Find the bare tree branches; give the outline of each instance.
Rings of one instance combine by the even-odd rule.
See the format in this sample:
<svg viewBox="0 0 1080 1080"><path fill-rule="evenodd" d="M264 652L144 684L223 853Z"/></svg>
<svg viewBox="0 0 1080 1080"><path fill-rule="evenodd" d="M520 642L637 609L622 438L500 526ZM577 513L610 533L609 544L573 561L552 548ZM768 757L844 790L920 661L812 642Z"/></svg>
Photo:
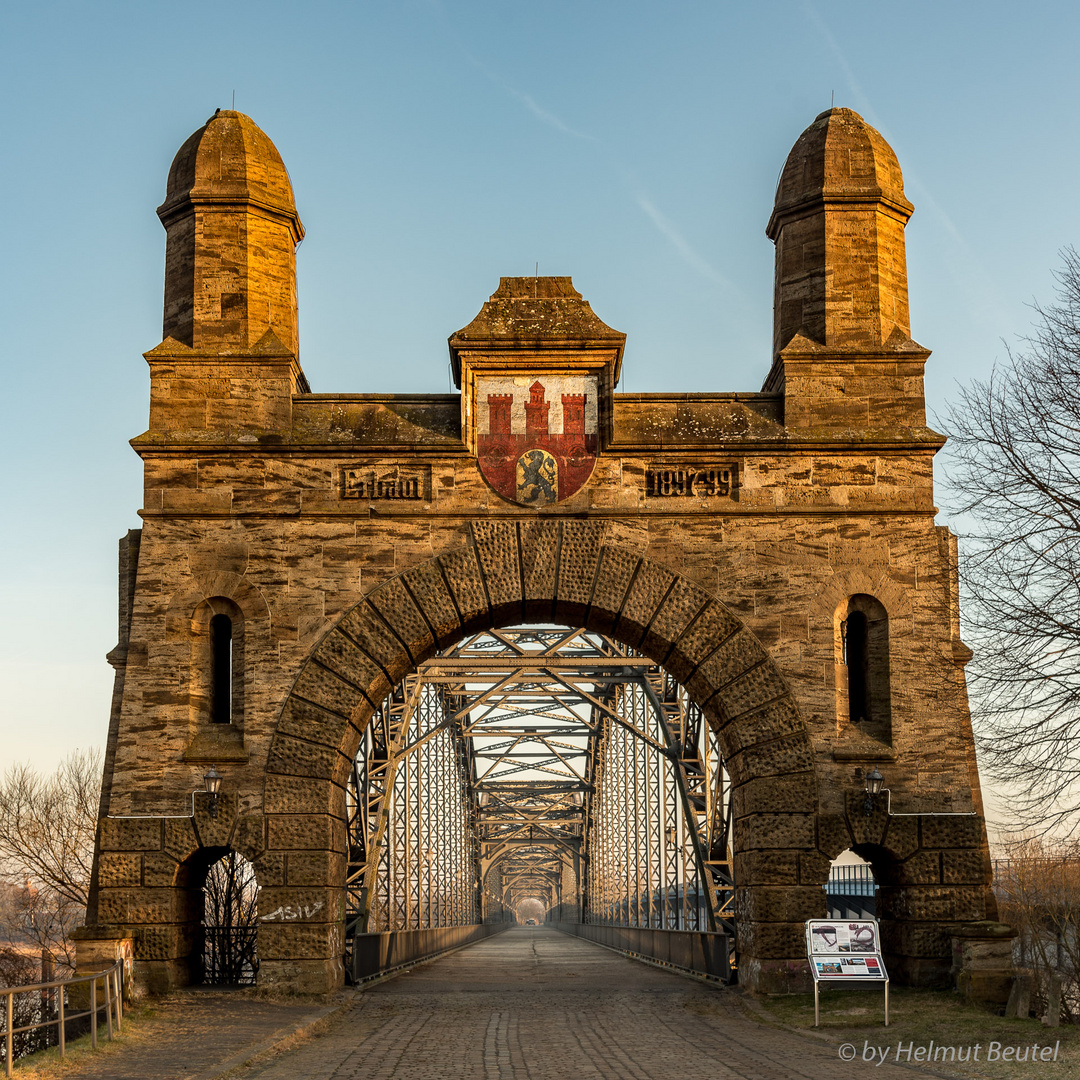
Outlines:
<svg viewBox="0 0 1080 1080"><path fill-rule="evenodd" d="M257 904L259 889L253 865L233 850L209 868L204 886L204 980L212 984L253 985L258 968L257 945Z"/></svg>
<svg viewBox="0 0 1080 1080"><path fill-rule="evenodd" d="M1040 323L1021 351L1009 352L1010 364L964 390L947 423L954 463L949 479L966 530L962 542L963 613L976 655L969 671L981 751L988 774L1003 785L1018 829L1062 829L1071 833L1080 827L1080 255L1073 249L1064 251L1057 304L1035 307Z"/></svg>
<svg viewBox="0 0 1080 1080"><path fill-rule="evenodd" d="M1080 854L1076 842L1064 843L1029 837L1010 843L1006 849L1007 857L995 863L995 891L998 895L1001 917L1018 932L1015 960L1021 968L1030 969L1034 977L1035 1011L1038 1016L1045 1012L1051 975L1056 974L1062 979L1061 1020L1076 1024L1080 990Z"/></svg>
<svg viewBox="0 0 1080 1080"><path fill-rule="evenodd" d="M0 781L0 878L18 887L0 910L0 931L13 941L29 941L52 954L61 963L73 968L73 951L67 935L84 917L93 857L102 763L98 752L73 752L50 777L42 777L26 764L12 766Z"/></svg>

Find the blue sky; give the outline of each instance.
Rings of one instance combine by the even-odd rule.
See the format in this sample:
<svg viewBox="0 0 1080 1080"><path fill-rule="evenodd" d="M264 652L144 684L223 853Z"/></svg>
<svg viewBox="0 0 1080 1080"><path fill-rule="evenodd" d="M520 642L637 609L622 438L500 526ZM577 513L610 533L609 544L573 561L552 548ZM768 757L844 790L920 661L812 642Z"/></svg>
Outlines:
<svg viewBox="0 0 1080 1080"><path fill-rule="evenodd" d="M290 170L307 236L298 255L303 366L315 391L442 391L448 388L446 336L469 321L505 274L569 274L603 320L628 334L622 390L757 390L768 368L771 327L772 247L764 235L778 172L795 138L831 101L860 111L896 149L916 212L907 232L913 335L929 349L928 400L939 412L959 381L983 375L1031 322L1030 300L1051 298L1059 248L1080 241L1078 91L1075 55L1080 9L1057 2L913 2L896 6L801 0L651 4L603 0L533 4L407 0L401 3L61 3L40 1L0 6L4 233L0 302L7 415L3 428L5 528L0 536L4 756L50 767L70 747L104 742L111 677L102 655L115 643L115 545L125 529L138 526L139 467L126 441L146 427L148 377L140 354L160 341L164 233L154 214L175 149L213 112L235 102L273 138Z"/></svg>

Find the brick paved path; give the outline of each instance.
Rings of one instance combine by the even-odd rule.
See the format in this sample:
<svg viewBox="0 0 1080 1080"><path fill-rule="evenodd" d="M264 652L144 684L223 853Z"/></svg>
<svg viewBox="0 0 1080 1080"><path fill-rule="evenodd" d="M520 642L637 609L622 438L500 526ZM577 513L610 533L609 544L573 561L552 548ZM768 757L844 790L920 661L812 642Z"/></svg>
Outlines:
<svg viewBox="0 0 1080 1080"><path fill-rule="evenodd" d="M231 1066L249 1059L261 1046L270 1046L333 1010L322 1004L258 1000L251 992L208 989L175 992L153 1003L154 1017L141 1022L136 1030L127 1028L116 1041L107 1044L101 1027L100 1050L76 1062L68 1059L63 1075L90 1080L210 1080Z"/></svg>
<svg viewBox="0 0 1080 1080"><path fill-rule="evenodd" d="M607 1080L678 1080L692 1076L762 1080L828 1080L869 1075L865 1063L841 1063L835 1047L754 1022L741 1012L734 994L624 958L602 948L543 927L518 927L383 983L359 995L331 1020L329 1029L288 1053L239 1071L236 1080L518 1080ZM912 1080L913 1071L888 1065L871 1070L880 1080Z"/></svg>

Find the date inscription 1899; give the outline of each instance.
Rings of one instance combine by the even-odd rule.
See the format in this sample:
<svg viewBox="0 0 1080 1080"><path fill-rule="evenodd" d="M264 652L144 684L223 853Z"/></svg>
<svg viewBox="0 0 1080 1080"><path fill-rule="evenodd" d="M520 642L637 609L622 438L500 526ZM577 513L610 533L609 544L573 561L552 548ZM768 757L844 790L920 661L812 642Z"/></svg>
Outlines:
<svg viewBox="0 0 1080 1080"><path fill-rule="evenodd" d="M676 465L669 467L654 466L646 470L646 497L732 497L737 489L737 473L735 464L706 466Z"/></svg>

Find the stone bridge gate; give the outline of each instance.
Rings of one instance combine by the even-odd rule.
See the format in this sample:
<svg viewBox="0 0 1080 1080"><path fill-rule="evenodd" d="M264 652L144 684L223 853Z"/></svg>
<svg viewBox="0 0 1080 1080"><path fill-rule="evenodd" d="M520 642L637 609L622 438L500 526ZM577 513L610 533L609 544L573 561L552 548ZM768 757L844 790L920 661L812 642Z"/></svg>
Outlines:
<svg viewBox="0 0 1080 1080"><path fill-rule="evenodd" d="M206 865L231 848L253 862L262 889L259 910L295 913L259 926L260 983L321 992L341 985L347 776L366 723L393 686L431 655L476 630L532 621L588 627L646 655L676 677L716 730L731 774L741 981L756 989L787 989L805 981L803 919L823 916L829 861L850 847L874 864L887 959L895 978L922 985L947 979L952 930L995 915L963 670L970 653L959 639L955 537L936 523L931 462L945 440L925 425L922 348L910 336L903 227L911 213L895 154L853 111L835 108L817 117L784 164L767 233L776 246L773 366L760 392L618 394L625 335L603 324L567 277L504 278L474 319L448 339L458 394L313 393L298 360L294 248L303 235L286 169L271 141L246 115L220 110L179 149L159 214L167 232L164 341L146 354L151 376L149 428L131 442L146 467L141 526L120 543L120 642L109 658L116 671L92 897L79 955L86 967L117 938L134 938L137 976L153 989L189 981ZM890 800L863 814L863 776L876 766L885 774ZM201 779L211 763L223 774L220 813L210 818Z"/></svg>

